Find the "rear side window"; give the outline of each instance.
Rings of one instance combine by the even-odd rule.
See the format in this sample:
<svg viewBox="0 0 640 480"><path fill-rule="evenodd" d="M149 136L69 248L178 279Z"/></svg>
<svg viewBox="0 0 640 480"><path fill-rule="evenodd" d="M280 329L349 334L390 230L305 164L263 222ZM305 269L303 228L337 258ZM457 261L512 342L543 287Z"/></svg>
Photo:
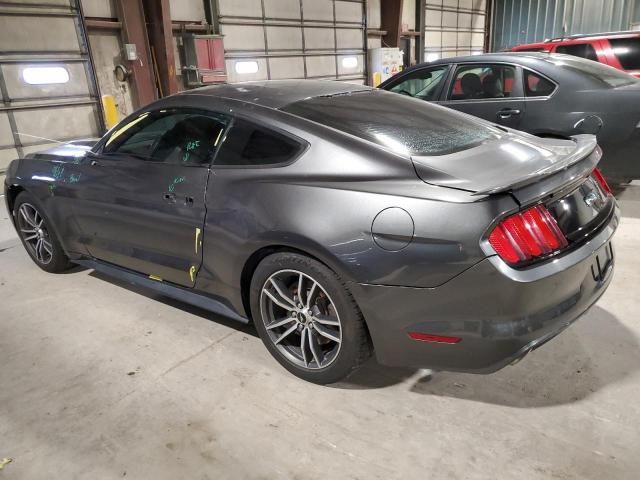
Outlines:
<svg viewBox="0 0 640 480"><path fill-rule="evenodd" d="M305 148L301 143L286 136L241 119L236 119L233 123L226 136L215 159L215 165L234 166L260 166L280 164L292 161Z"/></svg>
<svg viewBox="0 0 640 480"><path fill-rule="evenodd" d="M286 106L283 110L290 113L372 142L384 148L405 156L418 155L443 155L470 148L497 137L497 132L481 121L446 108L406 96L378 90L369 90L356 93L309 98Z"/></svg>
<svg viewBox="0 0 640 480"><path fill-rule="evenodd" d="M613 52L619 61L622 67L626 70L640 70L640 38L636 37L629 38L609 39Z"/></svg>
<svg viewBox="0 0 640 480"><path fill-rule="evenodd" d="M580 44L560 45L556 48L556 52L559 53L567 54L583 58L594 61L598 61L597 55L595 50L591 43L582 43Z"/></svg>
<svg viewBox="0 0 640 480"><path fill-rule="evenodd" d="M554 83L535 73L525 69L524 72L525 92L525 96L530 97L539 97L551 95L556 87Z"/></svg>

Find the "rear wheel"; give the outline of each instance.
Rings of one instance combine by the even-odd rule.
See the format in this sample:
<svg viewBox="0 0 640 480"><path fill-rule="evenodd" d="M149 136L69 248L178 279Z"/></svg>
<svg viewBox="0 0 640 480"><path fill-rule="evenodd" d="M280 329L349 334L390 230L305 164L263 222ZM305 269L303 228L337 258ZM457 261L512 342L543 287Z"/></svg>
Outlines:
<svg viewBox="0 0 640 480"><path fill-rule="evenodd" d="M53 274L66 270L72 266L62 248L55 234L50 228L50 224L43 214L41 209L31 195L26 192L21 192L16 199L13 213L18 234L27 252L34 262L42 269Z"/></svg>
<svg viewBox="0 0 640 480"><path fill-rule="evenodd" d="M288 370L299 377L318 384L332 383L344 378L357 368L370 356L371 348L363 318L354 300L336 274L320 263L302 255L291 253L278 253L265 258L256 269L251 282L251 309L256 328L269 352Z"/></svg>

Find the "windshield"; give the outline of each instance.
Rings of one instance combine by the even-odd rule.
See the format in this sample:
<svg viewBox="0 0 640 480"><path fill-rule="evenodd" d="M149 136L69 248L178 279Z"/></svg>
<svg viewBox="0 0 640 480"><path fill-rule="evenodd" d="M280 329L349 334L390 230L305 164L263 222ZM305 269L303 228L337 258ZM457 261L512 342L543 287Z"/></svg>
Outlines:
<svg viewBox="0 0 640 480"><path fill-rule="evenodd" d="M470 148L484 142L497 137L498 132L485 124L451 110L409 97L378 90L370 90L358 93L310 98L286 106L282 110L370 141L396 153L409 156L416 155L443 155Z"/></svg>
<svg viewBox="0 0 640 480"><path fill-rule="evenodd" d="M567 55L555 55L546 60L558 66L587 76L592 80L607 88L613 88L637 83L638 79L626 73L604 64Z"/></svg>

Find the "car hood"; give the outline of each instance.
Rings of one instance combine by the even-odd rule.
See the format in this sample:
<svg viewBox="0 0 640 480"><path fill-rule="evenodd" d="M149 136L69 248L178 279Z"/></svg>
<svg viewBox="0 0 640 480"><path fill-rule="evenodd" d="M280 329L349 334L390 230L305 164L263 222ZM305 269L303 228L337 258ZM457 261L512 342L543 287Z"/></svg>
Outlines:
<svg viewBox="0 0 640 480"><path fill-rule="evenodd" d="M53 157L58 158L75 158L84 156L99 140L99 138L89 138L85 139L82 139L65 142L48 149L40 151L27 155L30 158L49 158Z"/></svg>
<svg viewBox="0 0 640 480"><path fill-rule="evenodd" d="M430 184L464 190L480 195L490 194L519 188L567 168L585 158L598 147L595 135L577 135L568 140L538 138L531 135L510 132L469 149L441 156L411 156L417 173L422 180Z"/></svg>

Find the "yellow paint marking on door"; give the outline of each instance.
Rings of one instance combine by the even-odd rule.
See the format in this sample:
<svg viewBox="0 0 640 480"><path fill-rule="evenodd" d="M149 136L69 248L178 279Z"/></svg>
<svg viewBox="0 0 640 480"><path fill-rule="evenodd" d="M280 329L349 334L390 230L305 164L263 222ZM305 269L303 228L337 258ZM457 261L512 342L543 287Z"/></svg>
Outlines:
<svg viewBox="0 0 640 480"><path fill-rule="evenodd" d="M201 233L201 229L197 227L195 229L195 251L196 255L198 253L199 239Z"/></svg>
<svg viewBox="0 0 640 480"><path fill-rule="evenodd" d="M156 275L149 275L148 279L149 278L153 280L159 281L163 281L164 280L160 277Z"/></svg>
<svg viewBox="0 0 640 480"><path fill-rule="evenodd" d="M196 268L195 266L191 266L189 270L189 275L192 283L194 283L195 279Z"/></svg>

